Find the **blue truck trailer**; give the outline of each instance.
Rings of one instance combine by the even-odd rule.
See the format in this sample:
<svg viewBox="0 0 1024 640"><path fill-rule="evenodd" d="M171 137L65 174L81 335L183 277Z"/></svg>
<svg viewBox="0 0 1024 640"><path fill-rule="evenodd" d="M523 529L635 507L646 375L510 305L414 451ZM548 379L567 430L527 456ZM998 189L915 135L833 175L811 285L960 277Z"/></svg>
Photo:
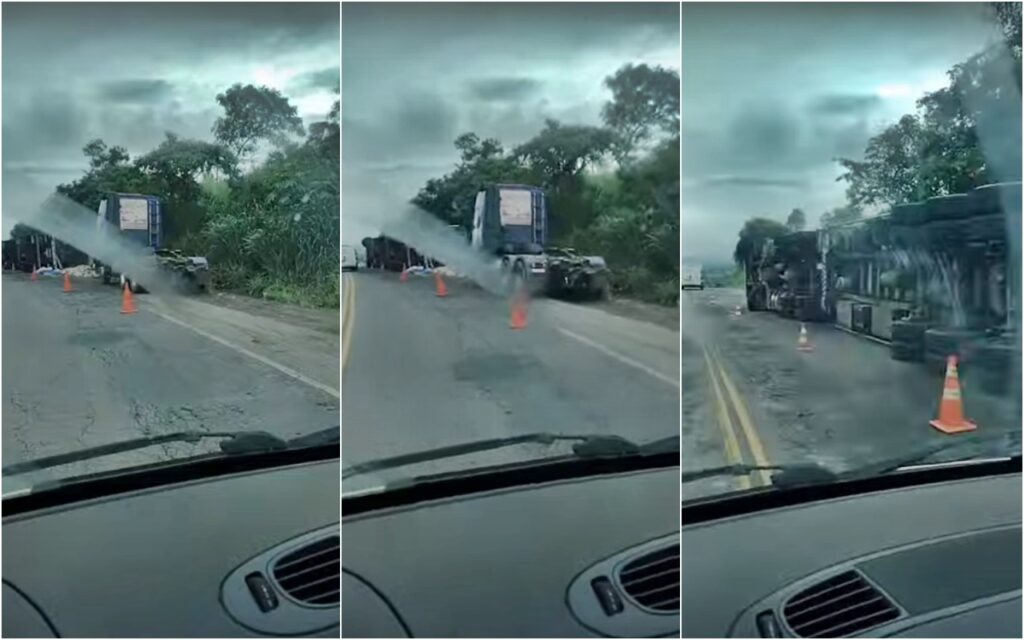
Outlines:
<svg viewBox="0 0 1024 640"><path fill-rule="evenodd" d="M525 284L530 288L554 297L577 296L592 298L606 298L609 290L608 270L603 257L578 255L573 249L556 247L549 245L549 210L547 196L543 190L533 186L514 184L492 184L481 189L476 196L470 242L473 247L497 258L511 285Z"/></svg>
<svg viewBox="0 0 1024 640"><path fill-rule="evenodd" d="M108 225L129 241L152 250L154 259L161 270L168 272L176 289L188 292L203 292L208 289L209 267L206 257L186 256L182 252L164 247L164 206L157 196L125 193L110 193L98 206L97 225ZM145 288L130 276L116 272L111 265L94 260L94 265L99 271L104 284L116 282L130 287L133 292L145 292Z"/></svg>

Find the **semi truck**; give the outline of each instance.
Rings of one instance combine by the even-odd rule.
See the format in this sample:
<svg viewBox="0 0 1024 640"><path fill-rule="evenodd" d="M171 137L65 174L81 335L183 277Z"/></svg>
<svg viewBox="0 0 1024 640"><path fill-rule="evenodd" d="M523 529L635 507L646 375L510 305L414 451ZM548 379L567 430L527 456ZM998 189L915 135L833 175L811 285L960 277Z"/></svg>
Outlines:
<svg viewBox="0 0 1024 640"><path fill-rule="evenodd" d="M748 255L744 265L748 308L752 311L770 311L805 321L825 321L888 343L893 359L924 362L934 371L943 372L948 355L958 355L962 371L974 370L983 385L998 394L1017 377L1007 373L1019 370L1021 183L983 185L967 193L935 197L925 201L897 205L879 215L818 230L792 233L767 241Z"/></svg>
<svg viewBox="0 0 1024 640"><path fill-rule="evenodd" d="M580 255L572 248L550 246L549 241L549 210L547 196L541 188L516 184L491 184L480 190L475 198L470 241L472 247L497 259L510 287L525 285L530 289L554 297L571 297L604 298L609 294L609 275L607 265L602 257Z"/></svg>
<svg viewBox="0 0 1024 640"><path fill-rule="evenodd" d="M169 274L176 289L187 292L206 292L209 280L209 265L206 257L186 256L181 252L164 246L164 206L157 196L123 193L111 193L100 202L97 213L97 227L107 225L129 241L151 249L157 266ZM104 285L116 282L130 287L133 292L141 293L146 291L145 287L129 275L119 273L110 265L94 259L93 266L98 270Z"/></svg>

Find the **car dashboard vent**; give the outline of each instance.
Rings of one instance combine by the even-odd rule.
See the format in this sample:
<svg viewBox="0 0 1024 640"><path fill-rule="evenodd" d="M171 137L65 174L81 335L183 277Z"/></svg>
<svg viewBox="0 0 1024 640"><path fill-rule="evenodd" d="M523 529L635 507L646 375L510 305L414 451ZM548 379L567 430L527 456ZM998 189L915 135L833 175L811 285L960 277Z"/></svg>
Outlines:
<svg viewBox="0 0 1024 640"><path fill-rule="evenodd" d="M339 604L340 565L340 537L335 535L317 540L288 553L277 559L272 566L273 577L283 592L295 600L307 605L322 606L330 606Z"/></svg>
<svg viewBox="0 0 1024 640"><path fill-rule="evenodd" d="M631 560L621 567L618 574L618 580L624 592L638 605L646 609L661 612L678 612L680 604L680 546L676 543L640 556Z"/></svg>
<svg viewBox="0 0 1024 640"><path fill-rule="evenodd" d="M845 637L858 634L899 617L902 613L889 598L874 586L858 571L851 570L839 574L797 593L785 603L782 613L787 624L798 637L808 638L831 637Z"/></svg>

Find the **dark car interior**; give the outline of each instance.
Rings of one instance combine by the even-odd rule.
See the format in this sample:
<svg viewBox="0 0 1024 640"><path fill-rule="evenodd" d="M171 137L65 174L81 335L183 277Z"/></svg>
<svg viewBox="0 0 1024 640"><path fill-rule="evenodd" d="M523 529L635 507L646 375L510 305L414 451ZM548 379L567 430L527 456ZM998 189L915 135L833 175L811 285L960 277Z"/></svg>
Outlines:
<svg viewBox="0 0 1024 640"><path fill-rule="evenodd" d="M657 465L629 470L607 468L598 472L593 464L570 463L561 474L557 465L534 472L496 472L485 477L454 478L425 485L343 499L343 637L675 637L679 635L678 451Z"/></svg>
<svg viewBox="0 0 1024 640"><path fill-rule="evenodd" d="M206 459L99 477L3 500L3 637L249 637L294 636L337 637L339 632L339 459L337 443L332 450L286 451L250 456Z"/></svg>
<svg viewBox="0 0 1024 640"><path fill-rule="evenodd" d="M1021 576L1022 557L1020 457L959 468L929 469L821 487L808 487L743 496L727 503L684 505L681 538L684 548L682 592L682 637L826 637L1021 638Z"/></svg>

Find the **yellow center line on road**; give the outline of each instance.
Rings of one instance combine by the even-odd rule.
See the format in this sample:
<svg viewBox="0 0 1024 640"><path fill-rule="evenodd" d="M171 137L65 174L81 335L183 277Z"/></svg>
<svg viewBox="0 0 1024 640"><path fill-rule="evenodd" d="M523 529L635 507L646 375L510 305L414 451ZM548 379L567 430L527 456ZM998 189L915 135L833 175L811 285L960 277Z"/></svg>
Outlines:
<svg viewBox="0 0 1024 640"><path fill-rule="evenodd" d="M355 297L355 283L352 277L343 278L343 316L342 339L342 371L344 371L351 351L351 338L353 331L355 312L354 313Z"/></svg>
<svg viewBox="0 0 1024 640"><path fill-rule="evenodd" d="M705 347L704 354L711 386L714 393L716 404L716 413L725 445L727 461L731 464L743 464L743 459L735 431L732 424L727 403L718 381L712 361L711 356ZM749 489L752 485L750 477L745 475L737 478L741 489Z"/></svg>
<svg viewBox="0 0 1024 640"><path fill-rule="evenodd" d="M721 358L715 353L713 359L722 382L731 400L755 464L761 466L771 465L765 451L764 447L748 411L745 403L736 386L729 377L721 363ZM762 470L757 472L760 477L762 486L768 486L772 483L767 470Z"/></svg>

